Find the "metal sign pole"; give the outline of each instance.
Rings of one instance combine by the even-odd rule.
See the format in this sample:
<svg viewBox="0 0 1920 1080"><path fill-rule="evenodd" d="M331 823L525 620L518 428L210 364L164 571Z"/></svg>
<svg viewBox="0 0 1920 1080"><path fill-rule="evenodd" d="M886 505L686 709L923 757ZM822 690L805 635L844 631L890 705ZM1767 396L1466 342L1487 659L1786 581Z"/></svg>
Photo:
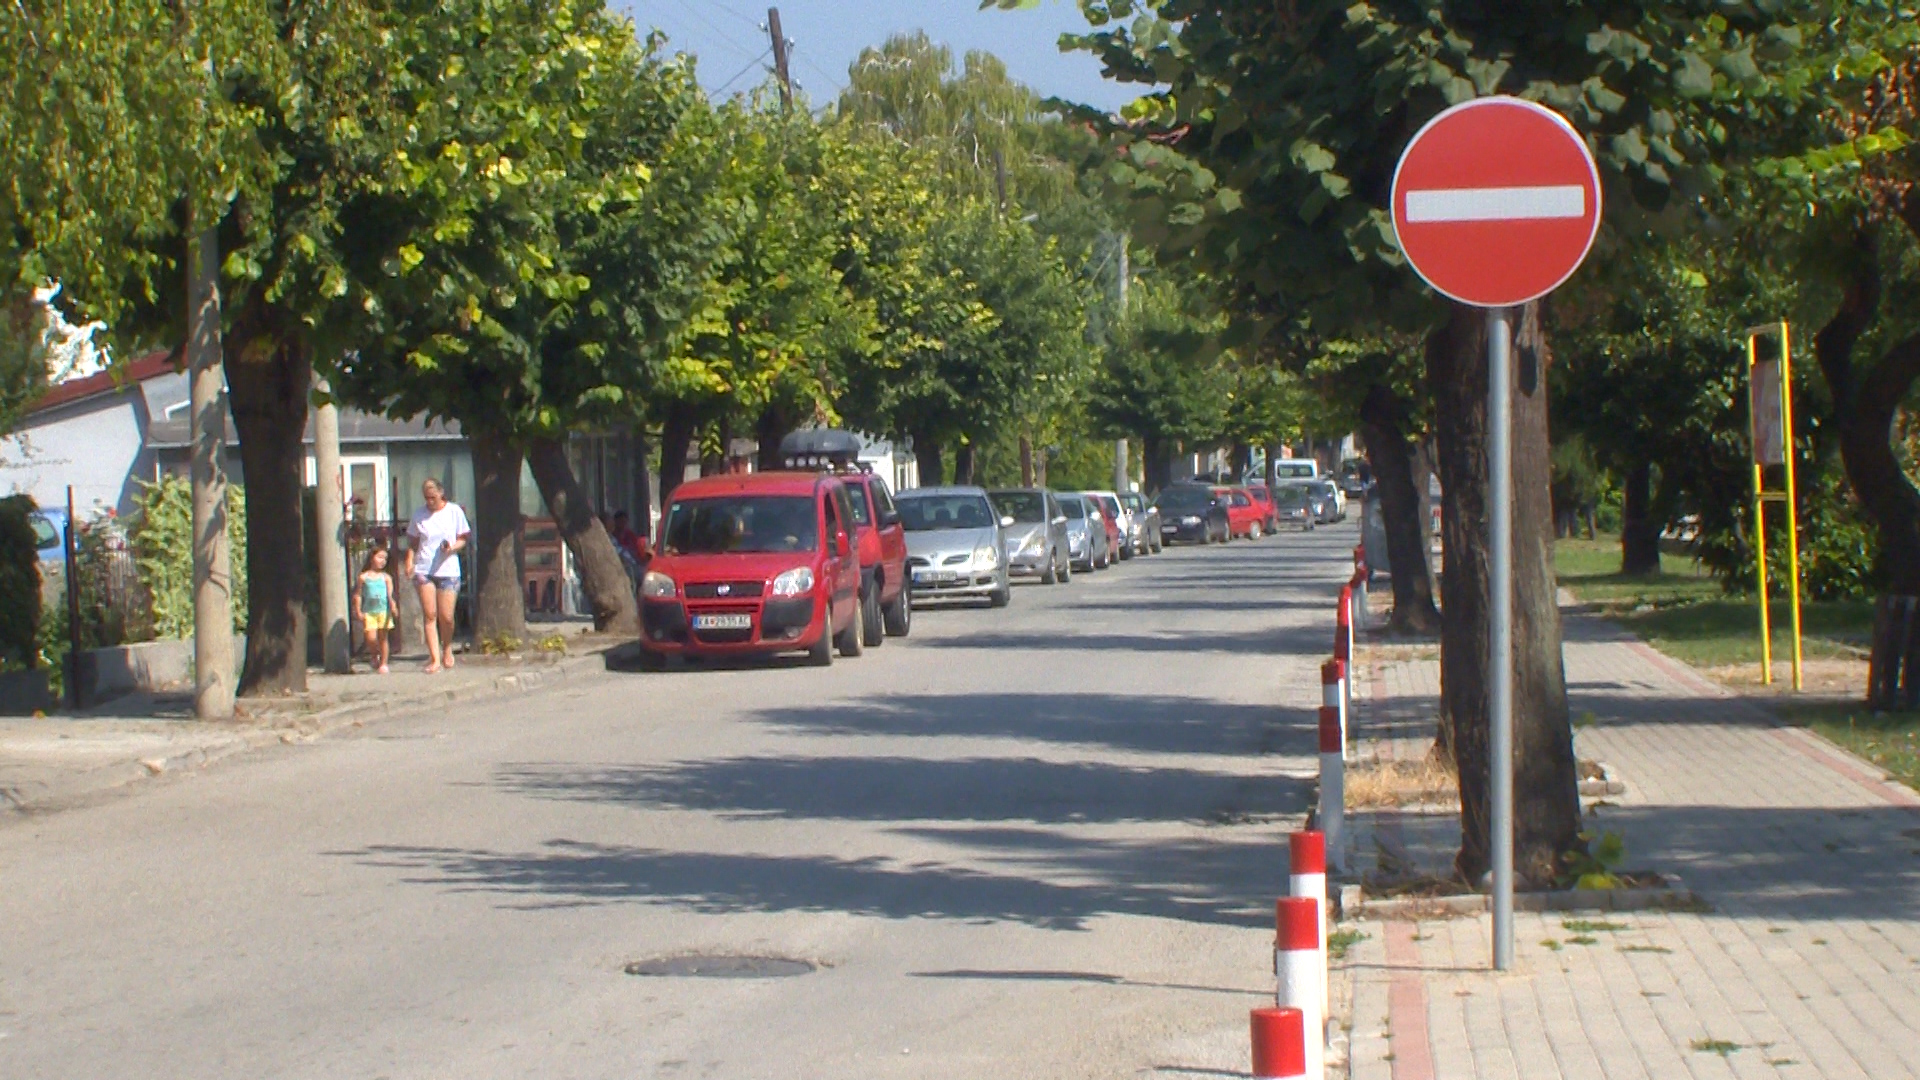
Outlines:
<svg viewBox="0 0 1920 1080"><path fill-rule="evenodd" d="M1496 971L1512 968L1514 948L1513 917L1514 869L1513 865L1512 636L1512 589L1511 310L1495 307L1488 312L1489 403L1488 418L1490 566L1490 622L1489 671L1491 803L1490 841L1493 883L1493 965Z"/></svg>

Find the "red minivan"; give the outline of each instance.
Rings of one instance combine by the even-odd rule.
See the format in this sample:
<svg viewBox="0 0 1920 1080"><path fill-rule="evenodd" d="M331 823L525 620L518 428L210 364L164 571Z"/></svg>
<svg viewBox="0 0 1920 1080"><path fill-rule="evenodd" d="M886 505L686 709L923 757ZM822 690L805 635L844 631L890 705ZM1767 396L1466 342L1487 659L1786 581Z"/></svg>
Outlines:
<svg viewBox="0 0 1920 1080"><path fill-rule="evenodd" d="M830 665L835 647L844 656L858 656L863 649L859 620L863 576L854 540L852 503L842 479L824 473L770 472L700 478L676 487L663 518L655 554L642 581L642 650L649 665L659 667L672 655L719 656L804 652L815 665Z"/></svg>
<svg viewBox="0 0 1920 1080"><path fill-rule="evenodd" d="M780 444L781 456L788 469L818 469L835 474L846 486L850 500L862 575L860 621L865 646L882 645L886 636L907 636L911 622L911 599L907 581L907 549L904 526L884 479L864 469L858 461L863 444L858 434L834 429L805 429L788 434Z"/></svg>

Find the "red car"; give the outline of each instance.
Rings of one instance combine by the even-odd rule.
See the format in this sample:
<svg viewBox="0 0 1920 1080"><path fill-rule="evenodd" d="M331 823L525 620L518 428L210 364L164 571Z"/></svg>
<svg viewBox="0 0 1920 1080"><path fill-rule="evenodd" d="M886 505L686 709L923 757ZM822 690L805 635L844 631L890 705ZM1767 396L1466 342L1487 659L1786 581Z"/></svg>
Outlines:
<svg viewBox="0 0 1920 1080"><path fill-rule="evenodd" d="M911 614L905 530L884 479L865 470L857 463L863 440L850 432L828 429L807 429L791 433L781 441L781 455L789 469L817 468L835 475L845 484L850 498L862 576L860 625L865 646L880 646L887 636L905 636L910 632Z"/></svg>
<svg viewBox="0 0 1920 1080"><path fill-rule="evenodd" d="M1249 496L1262 508L1264 515L1263 521L1265 531L1271 533L1278 532L1278 513L1271 490L1263 484L1256 484L1245 487Z"/></svg>
<svg viewBox="0 0 1920 1080"><path fill-rule="evenodd" d="M815 665L830 665L835 647L846 657L862 652L860 617L862 574L854 539L852 503L845 483L835 476L816 473L770 472L700 478L676 487L661 526L659 542L641 585L643 655L650 666L661 667L669 656L727 656L804 652Z"/></svg>
<svg viewBox="0 0 1920 1080"><path fill-rule="evenodd" d="M1117 500L1089 492L1081 492L1082 497L1088 506L1098 510L1100 522L1103 526L1107 541L1105 561L1095 566L1095 570L1112 566L1122 559L1122 532L1119 525Z"/></svg>
<svg viewBox="0 0 1920 1080"><path fill-rule="evenodd" d="M1247 489L1240 487L1225 487L1216 489L1227 501L1229 525L1229 538L1243 536L1250 539L1258 539L1264 534L1267 510L1251 496Z"/></svg>

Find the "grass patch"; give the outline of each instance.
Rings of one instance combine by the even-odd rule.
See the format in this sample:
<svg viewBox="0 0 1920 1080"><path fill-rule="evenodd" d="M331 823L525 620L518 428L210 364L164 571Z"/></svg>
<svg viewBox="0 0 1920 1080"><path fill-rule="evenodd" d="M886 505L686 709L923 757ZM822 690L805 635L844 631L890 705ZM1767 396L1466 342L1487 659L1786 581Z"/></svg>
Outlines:
<svg viewBox="0 0 1920 1080"><path fill-rule="evenodd" d="M1352 947L1361 941L1367 939L1368 935L1361 931L1348 929L1334 931L1328 935L1327 942L1329 955L1334 959L1344 959Z"/></svg>
<svg viewBox="0 0 1920 1080"><path fill-rule="evenodd" d="M1617 947L1619 952L1636 953L1670 954L1672 950L1667 947L1655 945L1629 945Z"/></svg>
<svg viewBox="0 0 1920 1080"><path fill-rule="evenodd" d="M1859 703L1787 701L1779 708L1791 721L1804 725L1850 752L1875 764L1907 786L1920 790L1920 713L1873 713Z"/></svg>
<svg viewBox="0 0 1920 1080"><path fill-rule="evenodd" d="M1584 934L1578 934L1567 938L1568 944L1587 945L1591 945L1596 944L1598 939L1592 936Z"/></svg>
<svg viewBox="0 0 1920 1080"><path fill-rule="evenodd" d="M1715 1054L1724 1057L1728 1057L1733 1053L1745 1048L1742 1044L1716 1039L1696 1039L1691 1042L1691 1047L1695 1052Z"/></svg>
<svg viewBox="0 0 1920 1080"><path fill-rule="evenodd" d="M1395 807L1425 804L1447 804L1457 806L1459 797L1457 775L1430 756L1417 762L1390 761L1361 764L1347 770L1344 792L1345 805L1351 808Z"/></svg>
<svg viewBox="0 0 1920 1080"><path fill-rule="evenodd" d="M1660 574L1630 577L1619 574L1619 538L1604 537L1592 541L1572 539L1555 542L1555 564L1560 584L1666 654L1700 668L1759 663L1760 653L1756 599L1729 597L1707 571L1678 549L1664 550ZM1871 601L1809 602L1802 604L1803 654L1810 659L1855 658L1869 643L1873 615ZM1792 655L1788 608L1784 600L1774 601L1774 657L1779 660Z"/></svg>
<svg viewBox="0 0 1920 1080"><path fill-rule="evenodd" d="M1562 928L1571 933L1588 934L1606 932L1615 932L1630 929L1624 924L1601 921L1593 921L1582 919L1568 919L1562 921Z"/></svg>

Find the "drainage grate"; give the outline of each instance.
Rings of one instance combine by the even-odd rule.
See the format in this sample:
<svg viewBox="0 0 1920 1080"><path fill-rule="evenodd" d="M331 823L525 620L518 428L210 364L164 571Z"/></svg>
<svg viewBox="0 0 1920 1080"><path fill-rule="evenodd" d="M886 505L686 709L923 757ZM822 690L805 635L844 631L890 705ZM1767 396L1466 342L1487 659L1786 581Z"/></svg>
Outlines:
<svg viewBox="0 0 1920 1080"><path fill-rule="evenodd" d="M624 970L627 975L654 977L686 977L743 979L793 977L812 973L818 968L813 962L789 958L764 956L687 954L653 959L635 961L625 966Z"/></svg>

